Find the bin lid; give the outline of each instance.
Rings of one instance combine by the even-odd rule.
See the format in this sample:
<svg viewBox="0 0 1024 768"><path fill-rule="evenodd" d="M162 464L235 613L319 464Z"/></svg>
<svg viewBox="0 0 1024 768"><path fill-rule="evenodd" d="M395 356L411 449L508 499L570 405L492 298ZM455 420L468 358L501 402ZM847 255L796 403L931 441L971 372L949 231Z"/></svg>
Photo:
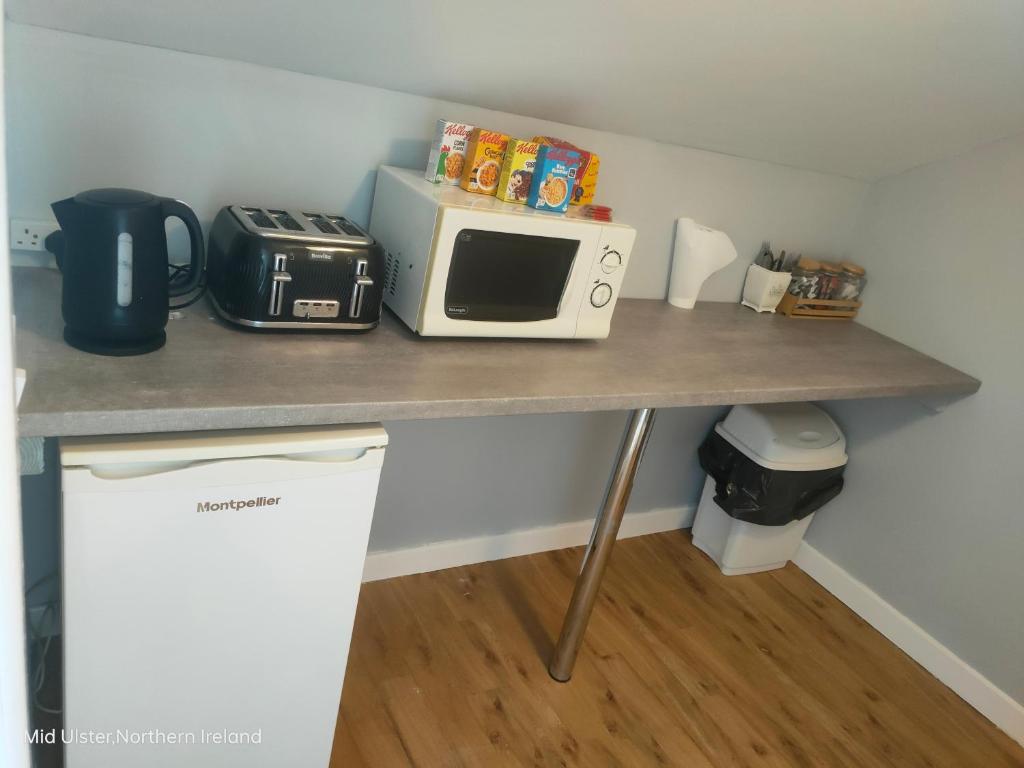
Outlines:
<svg viewBox="0 0 1024 768"><path fill-rule="evenodd" d="M832 468L845 465L847 461L845 437L830 416L821 409L809 403L778 403L759 405L739 405L734 407L723 421L716 425L716 431L757 464L770 469L796 471L808 471Z"/></svg>

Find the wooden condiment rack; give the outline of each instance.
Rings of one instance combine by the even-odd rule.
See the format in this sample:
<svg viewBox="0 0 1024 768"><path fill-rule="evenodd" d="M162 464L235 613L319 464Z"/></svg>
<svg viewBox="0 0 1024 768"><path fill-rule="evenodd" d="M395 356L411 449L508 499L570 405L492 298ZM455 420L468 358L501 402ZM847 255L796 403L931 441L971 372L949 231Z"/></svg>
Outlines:
<svg viewBox="0 0 1024 768"><path fill-rule="evenodd" d="M799 297L787 292L782 298L776 310L790 317L805 319L840 320L850 320L856 316L862 302L855 300L846 300L807 298Z"/></svg>

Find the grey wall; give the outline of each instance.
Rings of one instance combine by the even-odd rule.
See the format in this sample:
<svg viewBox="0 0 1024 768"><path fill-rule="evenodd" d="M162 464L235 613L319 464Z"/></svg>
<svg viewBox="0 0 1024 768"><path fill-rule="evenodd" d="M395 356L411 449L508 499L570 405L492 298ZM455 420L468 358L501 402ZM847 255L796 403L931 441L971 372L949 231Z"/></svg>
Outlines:
<svg viewBox="0 0 1024 768"><path fill-rule="evenodd" d="M454 4L416 0L257 2L250 0L176 0L172 3L132 0L6 0L8 16L16 22L266 65L599 129L860 178L883 177L1024 130L1023 48L1024 5L1017 0L900 2L865 0L855 3L799 3L645 0L641 2L577 0L521 0L515 4L516 33L483 37L481 17Z"/></svg>
<svg viewBox="0 0 1024 768"><path fill-rule="evenodd" d="M338 209L364 224L368 220L375 169L382 162L414 167L425 165L427 144L437 117L461 118L520 136L547 133L568 137L602 154L600 198L639 231L624 293L659 299L665 295L675 217L686 215L731 234L742 257L706 284L704 297L737 301L747 264L765 237L782 247L820 254L844 254L867 186L851 180L340 82L228 61L8 24L8 149L11 216L47 218L49 201L96 186L133 186L185 199L207 223L223 203L248 202ZM394 424L370 548L388 549L582 519L594 514L624 422L623 413ZM662 413L631 510L689 505L698 495L694 449L717 412L697 409Z"/></svg>
<svg viewBox="0 0 1024 768"><path fill-rule="evenodd" d="M609 473L626 421L623 413L594 414L568 414L388 423L390 441L379 493L371 540L371 549L395 549L422 542L492 534L591 518L603 497ZM634 512L682 506L696 501L703 480L695 456L698 445L723 409L709 408L661 410L637 480L629 509Z"/></svg>
<svg viewBox="0 0 1024 768"><path fill-rule="evenodd" d="M639 231L624 289L629 296L661 298L665 296L674 220L683 214L730 233L740 253L752 258L763 238L807 252L836 253L844 251L867 186L861 182L643 140L242 63L8 24L8 135L10 215L50 219L49 202L83 189L107 185L133 186L186 200L207 223L225 203L245 201L338 209L365 225L368 221L376 166L385 163L418 168L425 165L428 143L438 117L459 118L521 136L548 133L570 138L602 155L599 197ZM706 285L708 299L738 300L746 265L741 258Z"/></svg>
<svg viewBox="0 0 1024 768"><path fill-rule="evenodd" d="M851 448L847 490L814 521L807 536L813 545L875 591L1018 701L1024 702L1024 663L1021 654L1024 631L1024 499L1022 492L1022 436L1024 432L1024 322L1021 311L1021 288L1024 284L1024 135L876 183L859 226L855 258L869 269L870 281L862 322L982 379L981 391L935 416L907 401L836 404L833 410L848 435Z"/></svg>

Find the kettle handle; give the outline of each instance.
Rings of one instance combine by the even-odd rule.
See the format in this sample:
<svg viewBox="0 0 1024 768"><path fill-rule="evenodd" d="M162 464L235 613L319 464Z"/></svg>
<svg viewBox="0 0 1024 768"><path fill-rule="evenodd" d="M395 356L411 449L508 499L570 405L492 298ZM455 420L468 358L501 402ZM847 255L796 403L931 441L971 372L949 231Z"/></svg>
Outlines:
<svg viewBox="0 0 1024 768"><path fill-rule="evenodd" d="M190 268L188 280L185 284L173 287L170 291L170 296L175 297L184 295L189 293L197 288L202 277L205 264L203 233L199 222L193 210L184 203L180 201L168 198L162 198L162 209L164 218L173 217L179 218L186 226L190 240Z"/></svg>

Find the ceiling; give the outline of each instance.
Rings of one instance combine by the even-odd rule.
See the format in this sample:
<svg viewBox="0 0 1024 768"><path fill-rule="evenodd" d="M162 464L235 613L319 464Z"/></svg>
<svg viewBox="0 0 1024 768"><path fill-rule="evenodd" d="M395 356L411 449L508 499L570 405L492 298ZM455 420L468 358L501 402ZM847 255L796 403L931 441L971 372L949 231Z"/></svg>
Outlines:
<svg viewBox="0 0 1024 768"><path fill-rule="evenodd" d="M876 179L1024 131L1024 0L668 0L524 2L499 5L416 0L292 0L174 0L5 0L9 20L83 34L251 62L566 123L863 179Z"/></svg>

